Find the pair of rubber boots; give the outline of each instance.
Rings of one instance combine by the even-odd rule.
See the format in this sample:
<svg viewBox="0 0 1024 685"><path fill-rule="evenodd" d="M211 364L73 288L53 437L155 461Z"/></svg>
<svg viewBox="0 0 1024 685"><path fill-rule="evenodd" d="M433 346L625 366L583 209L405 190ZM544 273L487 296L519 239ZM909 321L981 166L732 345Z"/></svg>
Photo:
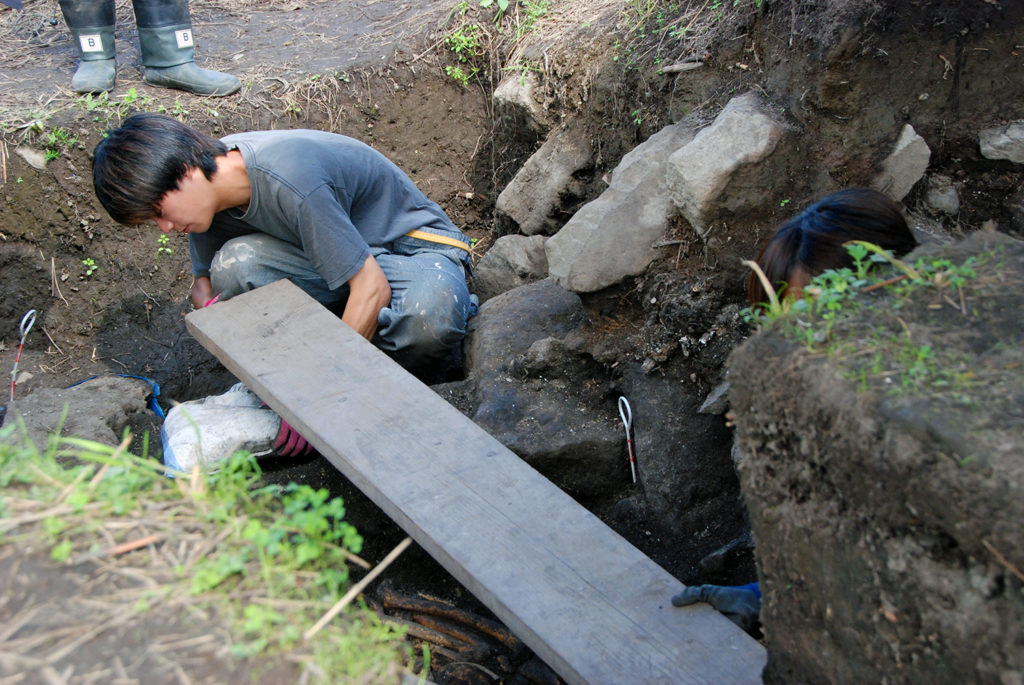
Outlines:
<svg viewBox="0 0 1024 685"><path fill-rule="evenodd" d="M238 91L241 85L239 79L229 74L200 68L193 63L194 48L188 0L133 0L133 6L138 29L144 81L151 85L188 91L199 95L224 96ZM79 93L97 93L112 90L115 80L115 48L114 44L115 0L59 0L62 12L75 40L80 59L79 65L72 79L72 89Z"/></svg>

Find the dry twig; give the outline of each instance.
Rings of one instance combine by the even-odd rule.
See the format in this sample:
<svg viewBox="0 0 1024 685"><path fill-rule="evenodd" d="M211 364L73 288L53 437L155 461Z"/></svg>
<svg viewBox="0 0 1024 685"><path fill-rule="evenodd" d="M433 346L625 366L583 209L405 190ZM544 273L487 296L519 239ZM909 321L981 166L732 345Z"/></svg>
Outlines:
<svg viewBox="0 0 1024 685"><path fill-rule="evenodd" d="M412 541L411 537L406 537L372 570L354 586L329 610L309 629L303 635L304 640L309 640L317 633L353 600L371 582L396 559L402 554Z"/></svg>

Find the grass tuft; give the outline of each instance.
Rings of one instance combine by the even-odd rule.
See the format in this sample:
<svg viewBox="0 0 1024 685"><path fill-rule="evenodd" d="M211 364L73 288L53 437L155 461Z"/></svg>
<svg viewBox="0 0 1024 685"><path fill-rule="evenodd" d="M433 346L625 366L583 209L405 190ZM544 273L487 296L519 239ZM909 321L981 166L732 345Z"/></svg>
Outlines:
<svg viewBox="0 0 1024 685"><path fill-rule="evenodd" d="M308 640L301 634L337 603L350 586L350 566L370 567L358 557L363 538L345 519L344 501L325 490L302 485L263 485L259 465L249 452L232 455L215 474L177 473L171 479L157 460L129 452L130 434L116 447L82 439L52 437L43 453L9 425L0 430L0 543L43 552L56 564L78 565L87 563L120 564L149 580L129 598L133 611L141 615L164 603L186 604L228 619L232 656L245 659L281 656L310 674L315 682L394 682L413 657L401 630L384 625L372 612L358 605L346 610Z"/></svg>

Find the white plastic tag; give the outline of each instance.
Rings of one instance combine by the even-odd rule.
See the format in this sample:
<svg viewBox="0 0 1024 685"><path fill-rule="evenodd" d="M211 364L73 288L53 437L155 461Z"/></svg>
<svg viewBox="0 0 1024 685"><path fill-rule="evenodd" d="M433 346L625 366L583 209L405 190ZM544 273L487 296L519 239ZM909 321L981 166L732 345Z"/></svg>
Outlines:
<svg viewBox="0 0 1024 685"><path fill-rule="evenodd" d="M176 30L175 35L178 48L181 49L194 47L193 37L191 29L184 29L180 30Z"/></svg>
<svg viewBox="0 0 1024 685"><path fill-rule="evenodd" d="M80 34L79 38L81 49L83 53L94 53L103 52L103 46L101 36L100 34Z"/></svg>

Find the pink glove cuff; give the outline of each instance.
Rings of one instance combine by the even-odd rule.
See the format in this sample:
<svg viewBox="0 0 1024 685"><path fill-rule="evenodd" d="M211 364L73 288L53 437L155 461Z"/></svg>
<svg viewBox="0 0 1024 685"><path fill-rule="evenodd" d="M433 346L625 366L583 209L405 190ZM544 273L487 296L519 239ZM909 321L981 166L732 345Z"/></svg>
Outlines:
<svg viewBox="0 0 1024 685"><path fill-rule="evenodd" d="M295 456L304 456L309 454L313 447L292 427L282 418L279 432L273 446L279 455L288 457Z"/></svg>

